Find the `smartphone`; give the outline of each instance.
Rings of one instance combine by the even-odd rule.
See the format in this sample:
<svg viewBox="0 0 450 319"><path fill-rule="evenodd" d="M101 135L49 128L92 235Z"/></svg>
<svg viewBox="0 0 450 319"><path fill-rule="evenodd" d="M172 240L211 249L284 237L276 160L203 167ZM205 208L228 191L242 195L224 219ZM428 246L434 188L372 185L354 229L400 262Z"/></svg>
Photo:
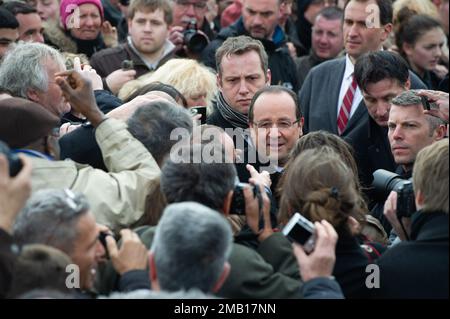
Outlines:
<svg viewBox="0 0 450 319"><path fill-rule="evenodd" d="M200 123L201 125L206 124L207 111L207 107L203 106L199 106L195 107L192 107L189 109L192 114L194 115L201 114Z"/></svg>
<svg viewBox="0 0 450 319"><path fill-rule="evenodd" d="M289 221L287 225L283 228L282 232L286 237L292 241L302 245L306 253L310 253L314 250L315 240L315 228L314 224L305 218L299 213L295 213Z"/></svg>
<svg viewBox="0 0 450 319"><path fill-rule="evenodd" d="M424 109L426 110L430 110L431 106L430 107L430 103L427 98L428 97L422 96L421 95L422 104Z"/></svg>
<svg viewBox="0 0 450 319"><path fill-rule="evenodd" d="M134 64L132 60L124 60L123 62L122 60L121 69L124 70L133 70L134 68Z"/></svg>

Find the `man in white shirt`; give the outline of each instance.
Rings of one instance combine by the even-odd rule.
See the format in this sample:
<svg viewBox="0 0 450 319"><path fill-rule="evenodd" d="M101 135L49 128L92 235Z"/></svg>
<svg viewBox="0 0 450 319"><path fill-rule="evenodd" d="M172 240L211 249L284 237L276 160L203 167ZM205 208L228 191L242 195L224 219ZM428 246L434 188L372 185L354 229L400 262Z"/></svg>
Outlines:
<svg viewBox="0 0 450 319"><path fill-rule="evenodd" d="M324 63L312 69L306 79L300 92L300 104L305 114L305 132L320 130L324 130L344 136L357 127L359 118L367 112L362 100L361 92L353 78L354 63L357 58L367 52L381 50L383 43L389 35L392 29L392 5L391 0L351 0L345 5L344 14L343 31L346 54L345 58L336 59Z"/></svg>

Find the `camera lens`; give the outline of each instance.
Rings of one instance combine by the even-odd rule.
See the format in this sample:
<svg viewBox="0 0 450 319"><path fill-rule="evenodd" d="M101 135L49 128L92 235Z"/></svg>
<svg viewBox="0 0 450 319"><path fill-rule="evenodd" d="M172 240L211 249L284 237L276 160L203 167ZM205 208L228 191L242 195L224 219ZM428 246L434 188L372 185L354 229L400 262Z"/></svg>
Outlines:
<svg viewBox="0 0 450 319"><path fill-rule="evenodd" d="M208 40L206 36L200 33L195 30L186 30L184 33L184 41L189 51L195 54L199 54L205 49L208 44Z"/></svg>

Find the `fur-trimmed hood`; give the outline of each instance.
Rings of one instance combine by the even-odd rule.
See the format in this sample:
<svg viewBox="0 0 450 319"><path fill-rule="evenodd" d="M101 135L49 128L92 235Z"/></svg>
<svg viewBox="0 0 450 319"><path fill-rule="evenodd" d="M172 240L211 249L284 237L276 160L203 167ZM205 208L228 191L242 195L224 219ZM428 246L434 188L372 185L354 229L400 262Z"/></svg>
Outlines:
<svg viewBox="0 0 450 319"><path fill-rule="evenodd" d="M76 42L67 35L64 31L59 25L59 21L47 21L43 23L44 27L44 35L45 43L49 45L58 49L63 52L78 53L78 48Z"/></svg>

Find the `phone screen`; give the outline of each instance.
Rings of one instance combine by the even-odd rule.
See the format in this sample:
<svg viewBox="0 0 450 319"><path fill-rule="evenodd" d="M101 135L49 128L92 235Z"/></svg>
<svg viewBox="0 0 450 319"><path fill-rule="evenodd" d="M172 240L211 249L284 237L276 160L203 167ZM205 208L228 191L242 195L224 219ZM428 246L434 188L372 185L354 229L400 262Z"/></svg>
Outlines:
<svg viewBox="0 0 450 319"><path fill-rule="evenodd" d="M196 115L197 114L201 114L200 123L201 125L206 124L207 110L207 108L203 106L198 106L200 107L191 107L190 109L192 114Z"/></svg>

